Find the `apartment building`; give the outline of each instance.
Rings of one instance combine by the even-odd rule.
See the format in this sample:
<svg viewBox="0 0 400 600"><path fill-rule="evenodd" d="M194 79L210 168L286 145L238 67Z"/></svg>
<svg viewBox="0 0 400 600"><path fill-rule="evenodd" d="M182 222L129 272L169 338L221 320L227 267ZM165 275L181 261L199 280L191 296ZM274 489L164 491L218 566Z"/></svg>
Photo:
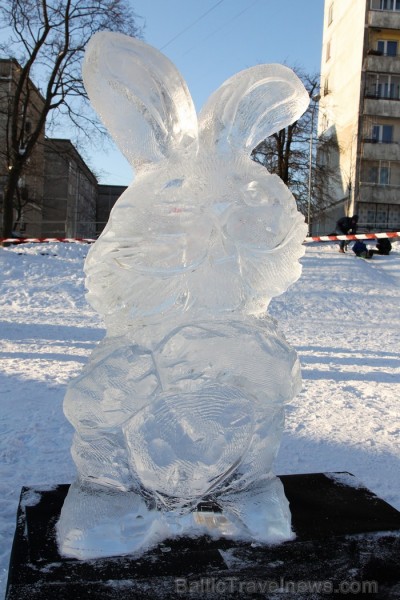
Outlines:
<svg viewBox="0 0 400 600"><path fill-rule="evenodd" d="M115 203L127 188L126 186L114 185L99 184L98 187L96 220L96 236L100 235L108 221L112 209Z"/></svg>
<svg viewBox="0 0 400 600"><path fill-rule="evenodd" d="M32 237L94 237L96 233L97 180L69 139L47 139L43 129L19 180L14 202L14 216L13 232L15 236ZM11 118L13 104L21 70L20 64L14 59L0 59L0 220L2 216L2 202L12 148L10 144ZM18 152L24 153L26 144L32 131L36 128L42 113L45 100L29 78L23 90L17 128L18 144Z"/></svg>
<svg viewBox="0 0 400 600"><path fill-rule="evenodd" d="M48 138L45 142L45 167L42 230L42 237L58 237L93 238L96 234L97 187L97 180L70 140L64 139Z"/></svg>
<svg viewBox="0 0 400 600"><path fill-rule="evenodd" d="M320 164L329 166L337 174L325 182L325 194L329 199L329 206L314 218L312 234L332 232L337 219L344 215L358 214L360 229L373 231L400 230L400 0L325 0L323 40L321 67L321 95L318 124L318 137L334 141L327 151L319 151L317 157Z"/></svg>
<svg viewBox="0 0 400 600"><path fill-rule="evenodd" d="M20 180L14 204L15 208L14 215L15 232L20 235L40 235L41 229L43 191L44 179L44 131L43 131ZM20 73L21 67L15 59L0 59L0 220L2 217L1 213L4 187L9 166L9 159L11 151L10 144L11 114L13 100ZM31 80L28 80L23 90L18 124L19 152L24 153L27 140L39 121L44 103L44 99Z"/></svg>

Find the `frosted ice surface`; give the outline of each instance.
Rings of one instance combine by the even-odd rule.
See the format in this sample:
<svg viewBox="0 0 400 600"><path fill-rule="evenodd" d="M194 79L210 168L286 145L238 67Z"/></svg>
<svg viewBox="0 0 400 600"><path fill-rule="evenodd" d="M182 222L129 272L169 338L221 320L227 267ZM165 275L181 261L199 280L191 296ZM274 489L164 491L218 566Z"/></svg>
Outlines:
<svg viewBox="0 0 400 600"><path fill-rule="evenodd" d="M89 252L85 266L88 302L104 317L108 332L79 377L68 386L64 411L76 430L72 451L79 475L67 498L57 527L61 553L81 558L140 552L168 536L208 534L269 542L291 538L290 513L281 483L271 472L284 425L284 405L299 391L301 380L298 359L266 312L270 299L284 292L299 276L306 227L292 195L280 179L250 159L251 151L261 140L299 118L308 105L308 94L292 70L280 65L260 65L241 72L230 78L212 95L197 118L187 86L173 64L158 51L137 40L115 33L98 33L87 46L83 79L92 104L135 169L135 180L114 206L105 230ZM198 512L199 503L208 501L222 512L208 518Z"/></svg>

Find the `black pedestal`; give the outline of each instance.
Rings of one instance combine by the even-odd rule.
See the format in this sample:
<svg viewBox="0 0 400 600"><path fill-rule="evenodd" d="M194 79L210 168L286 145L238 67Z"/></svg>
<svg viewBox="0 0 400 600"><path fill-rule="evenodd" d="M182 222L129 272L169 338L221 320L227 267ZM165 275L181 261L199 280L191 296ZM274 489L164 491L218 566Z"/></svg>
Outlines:
<svg viewBox="0 0 400 600"><path fill-rule="evenodd" d="M292 599L337 598L341 595L388 599L400 599L400 513L363 487L349 474L319 474L280 476L292 513L292 523L297 539L275 546L270 546L221 540L214 541L206 537L194 539L184 538L165 542L138 559L127 556L85 561L61 558L58 552L54 535L54 529L69 485L61 485L50 491L42 491L38 488L23 488L17 518L17 525L10 563L6 600L54 600L186 598L279 598Z"/></svg>

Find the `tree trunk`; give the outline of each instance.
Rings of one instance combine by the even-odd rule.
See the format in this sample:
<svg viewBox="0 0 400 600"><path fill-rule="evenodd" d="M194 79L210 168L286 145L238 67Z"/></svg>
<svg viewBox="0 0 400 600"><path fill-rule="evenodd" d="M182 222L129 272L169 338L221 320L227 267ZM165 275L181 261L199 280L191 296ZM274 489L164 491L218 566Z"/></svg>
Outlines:
<svg viewBox="0 0 400 600"><path fill-rule="evenodd" d="M4 189L3 206L3 216L2 237L7 238L12 236L13 231L14 199L17 188L20 175L20 169L14 168L8 173L7 182Z"/></svg>

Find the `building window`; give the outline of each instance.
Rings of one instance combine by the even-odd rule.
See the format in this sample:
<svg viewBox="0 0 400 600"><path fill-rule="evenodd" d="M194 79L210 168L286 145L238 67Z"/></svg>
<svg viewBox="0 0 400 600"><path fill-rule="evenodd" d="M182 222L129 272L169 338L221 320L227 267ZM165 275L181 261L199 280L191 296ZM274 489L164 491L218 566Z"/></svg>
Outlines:
<svg viewBox="0 0 400 600"><path fill-rule="evenodd" d="M379 184L382 185L387 185L391 182L389 178L390 174L389 165L380 165L379 170Z"/></svg>
<svg viewBox="0 0 400 600"><path fill-rule="evenodd" d="M389 229L397 229L397 228L400 224L400 205L390 204L388 206L388 223L387 225Z"/></svg>
<svg viewBox="0 0 400 600"><path fill-rule="evenodd" d="M388 76L387 81L384 81L378 84L378 88L377 89L379 98L380 97L391 99L399 99L400 84L399 86L400 81L399 77L394 76Z"/></svg>
<svg viewBox="0 0 400 600"><path fill-rule="evenodd" d="M378 205L373 205L373 207L370 207L368 211L367 212L367 223L372 223L370 224L376 225L376 206Z"/></svg>
<svg viewBox="0 0 400 600"><path fill-rule="evenodd" d="M329 41L327 42L326 51L326 61L328 61L331 57L331 42Z"/></svg>
<svg viewBox="0 0 400 600"><path fill-rule="evenodd" d="M378 143L393 143L393 125L377 125L373 125L372 130L372 138L373 142Z"/></svg>
<svg viewBox="0 0 400 600"><path fill-rule="evenodd" d="M11 77L11 63L5 59L4 63L2 60L0 63L0 78L3 79L10 79Z"/></svg>
<svg viewBox="0 0 400 600"><path fill-rule="evenodd" d="M400 0L380 0L380 5L379 9L382 10L396 11L400 11Z"/></svg>
<svg viewBox="0 0 400 600"><path fill-rule="evenodd" d="M388 218L388 206L386 205L379 205L378 203L377 207L376 216L376 224L379 228L379 226L383 227L387 224Z"/></svg>
<svg viewBox="0 0 400 600"><path fill-rule="evenodd" d="M390 204L384 204L368 202L361 202L358 206L357 211L359 215L359 223L362 223L362 227L371 230L377 229L386 230L396 230L400 225L400 205Z"/></svg>
<svg viewBox="0 0 400 600"><path fill-rule="evenodd" d="M398 48L398 42L393 40L378 40L377 45L377 49L380 54L387 56L397 56Z"/></svg>
<svg viewBox="0 0 400 600"><path fill-rule="evenodd" d="M329 127L329 121L328 117L326 113L325 112L322 116L321 123L321 129L322 131L326 131Z"/></svg>
<svg viewBox="0 0 400 600"><path fill-rule="evenodd" d="M325 96L329 94L329 81L327 77L324 82L323 91L323 95Z"/></svg>
<svg viewBox="0 0 400 600"><path fill-rule="evenodd" d="M376 74L368 74L366 84L366 96L371 98L382 98L400 100L400 75Z"/></svg>
<svg viewBox="0 0 400 600"><path fill-rule="evenodd" d="M328 14L328 26L332 23L333 19L333 2L332 2L329 7Z"/></svg>
<svg viewBox="0 0 400 600"><path fill-rule="evenodd" d="M377 169L377 173L376 178L372 181L380 185L388 185L389 183L389 167L387 166L380 166L379 168L375 168Z"/></svg>
<svg viewBox="0 0 400 600"><path fill-rule="evenodd" d="M368 169L368 183L383 185L390 185L390 163L385 161L380 161L375 164L372 164Z"/></svg>

